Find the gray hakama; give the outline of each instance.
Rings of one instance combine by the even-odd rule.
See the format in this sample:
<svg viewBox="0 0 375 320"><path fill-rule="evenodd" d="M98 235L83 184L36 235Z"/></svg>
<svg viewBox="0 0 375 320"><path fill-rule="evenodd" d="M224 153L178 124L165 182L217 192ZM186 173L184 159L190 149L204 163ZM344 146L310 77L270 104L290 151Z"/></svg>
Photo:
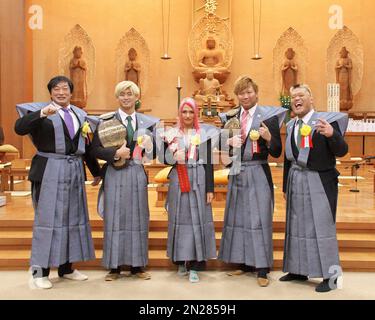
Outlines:
<svg viewBox="0 0 375 320"><path fill-rule="evenodd" d="M213 221L211 204L206 204L206 187L205 170L202 164L187 164L188 174L191 188L190 192L181 193L176 167L172 169L169 176L169 185L166 206L168 213L168 233L167 256L174 261L205 261L216 258L216 249L214 223Z"/></svg>
<svg viewBox="0 0 375 320"><path fill-rule="evenodd" d="M108 166L104 181L103 203L104 235L103 256L102 265L108 269L114 269L120 266L125 265L136 267L145 267L148 263L148 243L149 221L149 213L147 183L147 177L142 165L131 160L126 167L120 170L116 170L112 166Z"/></svg>
<svg viewBox="0 0 375 320"><path fill-rule="evenodd" d="M123 265L135 267L145 267L148 263L148 244L149 222L148 187L148 180L142 164L137 161L129 160L124 168L115 170L112 165L108 165L105 175L104 184L99 191L98 202L98 208L99 214L104 218L104 237L102 265L107 269L115 269ZM138 134L143 135L146 129L155 125L159 119L137 113L137 130L133 138L136 140Z"/></svg>
<svg viewBox="0 0 375 320"><path fill-rule="evenodd" d="M46 153L38 152L37 154L48 159L40 189L39 200L33 199L35 214L33 230L32 248L30 265L44 268L57 267L67 262L71 263L96 259L91 233L87 204L82 157L85 151L85 144L84 137L80 134L78 149L74 155L65 155L65 140L63 126L63 119L57 114L48 117L53 122L55 138L56 153ZM22 117L29 111L33 112L42 109L46 104L17 105L17 110ZM71 106L78 118L81 126L86 119L86 113L77 107Z"/></svg>
<svg viewBox="0 0 375 320"><path fill-rule="evenodd" d="M327 279L335 274L337 266L340 266L338 246L336 235L336 227L331 208L318 172L311 170L306 167L309 154L311 148L306 148L300 149L298 160L294 158L292 150L291 139L294 138L293 130L295 120L291 120L287 126L286 156L292 163L288 176L287 183L287 200L286 229L283 264L283 271L306 276L313 278L322 278ZM342 133L346 132L347 118L345 115L337 113L319 113L315 112L310 120L309 125L313 128L317 118L324 118L330 123L337 121ZM311 134L315 132L314 128Z"/></svg>
<svg viewBox="0 0 375 320"><path fill-rule="evenodd" d="M249 161L242 164L241 172L237 175L230 175L229 180L224 225L219 255L219 259L228 263L239 263L244 264L258 268L270 268L273 264L272 223L273 209L274 205L273 194L266 176L262 167L268 161Z"/></svg>
<svg viewBox="0 0 375 320"><path fill-rule="evenodd" d="M267 179L262 165L267 164L267 160L252 160L253 156L250 139L247 139L242 160L233 163L230 172L226 202L225 212L224 225L218 258L227 263L234 263L243 264L257 268L272 268L273 262L272 222L274 205L274 193ZM281 108L257 106L250 130L258 130L260 126L261 122L276 116L278 117L279 127L281 127L285 114L286 110Z"/></svg>

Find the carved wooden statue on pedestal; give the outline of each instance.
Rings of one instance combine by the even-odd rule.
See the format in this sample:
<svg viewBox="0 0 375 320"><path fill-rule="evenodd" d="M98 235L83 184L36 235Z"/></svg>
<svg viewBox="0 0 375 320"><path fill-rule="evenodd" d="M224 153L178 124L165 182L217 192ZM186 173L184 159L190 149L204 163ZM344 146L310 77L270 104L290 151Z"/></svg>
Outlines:
<svg viewBox="0 0 375 320"><path fill-rule="evenodd" d="M225 72L229 70L223 65L224 61L223 51L216 48L216 41L213 37L209 37L206 41L206 48L202 49L198 52L199 67L196 67L195 70L199 72L205 72L209 69L211 69L215 72Z"/></svg>
<svg viewBox="0 0 375 320"><path fill-rule="evenodd" d="M223 111L234 106L234 102L222 88L222 86L219 81L214 77L215 73L212 69L208 69L206 73L206 77L200 80L199 88L193 95L194 98L199 108L207 111L211 111L211 107L215 109L215 112L208 114L203 114L207 116L212 116L216 115L218 111Z"/></svg>
<svg viewBox="0 0 375 320"><path fill-rule="evenodd" d="M349 56L349 51L344 46L340 52L340 58L337 60L335 70L336 68L336 82L340 84L340 111L346 111L350 110L353 106L353 97L351 85L352 77L352 73L353 65L352 60Z"/></svg>
<svg viewBox="0 0 375 320"><path fill-rule="evenodd" d="M285 95L289 96L289 92L290 88L298 83L297 81L298 69L297 65L294 59L295 55L295 51L291 48L288 48L285 53L286 60L284 62L282 68L282 94Z"/></svg>
<svg viewBox="0 0 375 320"><path fill-rule="evenodd" d="M224 54L223 50L216 48L216 40L212 37L208 37L206 41L206 48L201 49L197 52L198 60L198 65L194 67L194 73L195 79L203 79L206 74L208 70L212 70L216 79L218 79L220 83L224 83L226 79L229 74L229 70L224 64Z"/></svg>
<svg viewBox="0 0 375 320"><path fill-rule="evenodd" d="M211 68L206 72L206 76L204 79L200 79L200 85L199 89L195 95L195 99L198 103L207 102L209 97L212 101L216 102L223 101L226 97L222 94L220 82L216 79L214 77L214 72Z"/></svg>
<svg viewBox="0 0 375 320"><path fill-rule="evenodd" d="M73 51L73 57L70 62L69 66L70 72L70 78L73 82L74 88L71 100L72 104L80 108L85 108L87 104L87 66L86 61L82 58L83 52L82 47L76 46Z"/></svg>
<svg viewBox="0 0 375 320"><path fill-rule="evenodd" d="M137 52L134 48L130 48L128 52L128 57L130 59L126 62L125 67L125 80L131 81L135 83L139 88L140 86L140 78L141 66L136 60L137 56Z"/></svg>

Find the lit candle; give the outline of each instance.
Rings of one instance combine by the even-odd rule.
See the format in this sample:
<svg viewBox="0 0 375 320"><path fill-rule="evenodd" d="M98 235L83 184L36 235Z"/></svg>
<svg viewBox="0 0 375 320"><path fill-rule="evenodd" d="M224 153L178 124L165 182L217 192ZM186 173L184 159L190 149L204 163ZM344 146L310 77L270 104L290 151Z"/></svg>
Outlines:
<svg viewBox="0 0 375 320"><path fill-rule="evenodd" d="M181 87L180 76L178 76L178 80L177 87L180 88Z"/></svg>

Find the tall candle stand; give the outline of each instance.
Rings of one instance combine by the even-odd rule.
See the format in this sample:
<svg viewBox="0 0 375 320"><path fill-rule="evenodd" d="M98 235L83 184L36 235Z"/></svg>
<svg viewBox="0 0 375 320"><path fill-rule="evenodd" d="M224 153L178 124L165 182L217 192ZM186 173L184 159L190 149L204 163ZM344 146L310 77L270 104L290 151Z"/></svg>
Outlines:
<svg viewBox="0 0 375 320"><path fill-rule="evenodd" d="M179 107L181 102L181 91L182 87L180 86L178 86L176 87L177 91L177 108L179 111Z"/></svg>

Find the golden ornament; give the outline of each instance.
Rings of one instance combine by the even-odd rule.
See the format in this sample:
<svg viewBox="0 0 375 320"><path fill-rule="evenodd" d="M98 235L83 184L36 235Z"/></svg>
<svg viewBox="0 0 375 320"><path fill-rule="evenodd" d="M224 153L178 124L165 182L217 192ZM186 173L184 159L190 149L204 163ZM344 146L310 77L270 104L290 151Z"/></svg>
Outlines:
<svg viewBox="0 0 375 320"><path fill-rule="evenodd" d="M197 134L197 135L192 136L191 139L191 144L198 146L196 145L200 145L201 142L200 135Z"/></svg>
<svg viewBox="0 0 375 320"><path fill-rule="evenodd" d="M92 132L91 131L91 129L89 123L86 121L85 121L82 126L81 131L82 136L85 138L87 137L88 133Z"/></svg>
<svg viewBox="0 0 375 320"><path fill-rule="evenodd" d="M251 130L249 134L249 136L252 141L256 141L259 140L260 136L260 135L259 131L255 130Z"/></svg>
<svg viewBox="0 0 375 320"><path fill-rule="evenodd" d="M310 135L310 134L312 130L312 129L309 125L305 125L305 123L300 130L301 135L305 137Z"/></svg>
<svg viewBox="0 0 375 320"><path fill-rule="evenodd" d="M139 136L137 139L137 144L140 145L142 144L144 139L143 136Z"/></svg>

